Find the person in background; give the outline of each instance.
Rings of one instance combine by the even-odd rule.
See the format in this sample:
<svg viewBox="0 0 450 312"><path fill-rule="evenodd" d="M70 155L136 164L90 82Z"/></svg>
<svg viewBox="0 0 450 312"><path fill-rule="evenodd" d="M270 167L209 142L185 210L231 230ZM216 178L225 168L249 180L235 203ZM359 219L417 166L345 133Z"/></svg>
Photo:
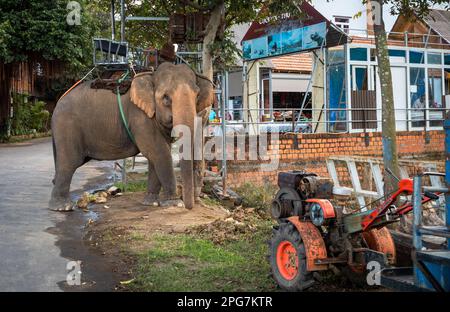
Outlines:
<svg viewBox="0 0 450 312"><path fill-rule="evenodd" d="M426 117L425 112L425 105L426 107L425 100L425 95L422 95L414 101L412 105L413 110L416 114L415 119L416 117L417 121L413 121L412 124L413 127L422 127L424 126Z"/></svg>
<svg viewBox="0 0 450 312"><path fill-rule="evenodd" d="M216 114L214 110L212 108L209 115L209 121L212 122L216 119Z"/></svg>
<svg viewBox="0 0 450 312"><path fill-rule="evenodd" d="M414 109L420 109L418 110L425 108L425 95L422 95L414 101L413 105L412 105Z"/></svg>
<svg viewBox="0 0 450 312"><path fill-rule="evenodd" d="M169 41L168 43L167 41L159 51L158 58L159 56L159 63L167 62L174 63L176 60L176 56L175 47L173 43Z"/></svg>

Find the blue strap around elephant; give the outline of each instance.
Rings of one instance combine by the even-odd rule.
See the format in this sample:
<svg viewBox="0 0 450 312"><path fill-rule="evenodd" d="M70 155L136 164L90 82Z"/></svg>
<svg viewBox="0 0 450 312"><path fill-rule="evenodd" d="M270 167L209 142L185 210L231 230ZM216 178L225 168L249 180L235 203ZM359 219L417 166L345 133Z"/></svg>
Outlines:
<svg viewBox="0 0 450 312"><path fill-rule="evenodd" d="M129 73L128 69L127 72L116 82L118 82L117 87L117 97L118 105L122 122L124 125L127 133L131 141L136 145L135 139L130 129L123 110L123 107L121 99L120 88L120 83L121 83L125 80Z"/></svg>

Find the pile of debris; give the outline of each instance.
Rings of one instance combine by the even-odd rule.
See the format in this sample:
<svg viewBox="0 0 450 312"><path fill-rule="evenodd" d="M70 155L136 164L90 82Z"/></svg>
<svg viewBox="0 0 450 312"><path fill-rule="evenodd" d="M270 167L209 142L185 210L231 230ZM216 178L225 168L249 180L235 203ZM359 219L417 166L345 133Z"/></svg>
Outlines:
<svg viewBox="0 0 450 312"><path fill-rule="evenodd" d="M84 211L89 211L89 204L93 203L98 204L103 204L107 202L107 198L113 196L121 196L122 194L120 189L115 186L111 186L108 190L101 190L97 191L92 194L88 192L84 192L82 196L80 197L76 203L76 206ZM104 207L107 208L106 204Z"/></svg>
<svg viewBox="0 0 450 312"><path fill-rule="evenodd" d="M244 234L253 234L263 219L254 208L244 208L240 206L230 212L228 216L222 219L217 220L211 223L190 228L186 231L188 233L206 237L212 240L213 243L217 244L221 244L225 242L241 240Z"/></svg>
<svg viewBox="0 0 450 312"><path fill-rule="evenodd" d="M423 225L428 226L444 226L445 224L444 217L445 219L444 212L444 207L439 206L439 204L445 202L443 201L437 202L439 203L428 202L424 204L422 209L423 213L422 218ZM413 212L404 217L400 224L400 230L405 233L412 234L413 230Z"/></svg>

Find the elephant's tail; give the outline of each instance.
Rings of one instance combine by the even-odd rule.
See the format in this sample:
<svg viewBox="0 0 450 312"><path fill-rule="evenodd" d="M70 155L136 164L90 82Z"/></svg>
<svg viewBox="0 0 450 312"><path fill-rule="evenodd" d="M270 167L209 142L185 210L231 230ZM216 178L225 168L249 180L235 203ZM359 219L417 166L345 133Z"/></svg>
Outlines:
<svg viewBox="0 0 450 312"><path fill-rule="evenodd" d="M52 142L53 154L55 170L55 176L56 174L56 167L57 155L55 141L53 134L52 136ZM54 180L53 178L52 183L55 184L55 179Z"/></svg>

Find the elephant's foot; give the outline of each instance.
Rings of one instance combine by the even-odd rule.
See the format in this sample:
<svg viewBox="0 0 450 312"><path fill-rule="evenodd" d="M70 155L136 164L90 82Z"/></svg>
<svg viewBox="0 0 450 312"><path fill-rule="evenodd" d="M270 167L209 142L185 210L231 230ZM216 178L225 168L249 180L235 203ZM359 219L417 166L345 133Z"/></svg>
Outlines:
<svg viewBox="0 0 450 312"><path fill-rule="evenodd" d="M49 209L53 211L66 212L73 211L74 204L68 199L51 199L49 203Z"/></svg>
<svg viewBox="0 0 450 312"><path fill-rule="evenodd" d="M185 208L184 203L181 199L171 199L173 200L168 200L160 201L160 206L163 207L168 207L173 206L181 208Z"/></svg>
<svg viewBox="0 0 450 312"><path fill-rule="evenodd" d="M194 192L195 203L201 203L201 199L202 189L201 187L195 187Z"/></svg>
<svg viewBox="0 0 450 312"><path fill-rule="evenodd" d="M142 204L146 206L159 206L158 198L158 194L148 193L147 193L143 200Z"/></svg>

